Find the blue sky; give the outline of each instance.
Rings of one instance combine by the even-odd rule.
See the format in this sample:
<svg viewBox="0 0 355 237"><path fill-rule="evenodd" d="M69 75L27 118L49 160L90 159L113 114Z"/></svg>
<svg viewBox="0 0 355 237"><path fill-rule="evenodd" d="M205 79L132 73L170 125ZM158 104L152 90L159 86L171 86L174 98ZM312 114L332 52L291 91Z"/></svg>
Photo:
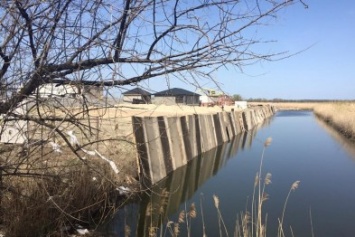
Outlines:
<svg viewBox="0 0 355 237"><path fill-rule="evenodd" d="M232 93L237 92L245 98L256 97L266 98L303 99L355 99L355 1L347 0L339 1L325 0L321 1L311 0L305 0L309 6L307 10L298 4L291 7L282 12L275 24L262 30L266 38L274 37L279 42L269 47L282 50L288 50L292 53L305 49L310 46L312 47L301 53L282 61L258 64L245 69L245 74L236 74L232 77L229 72L220 72L227 92Z"/></svg>
<svg viewBox="0 0 355 237"><path fill-rule="evenodd" d="M258 37L267 40L277 40L277 42L264 45L262 50L279 51L288 51L292 54L307 49L302 52L284 60L273 62L264 62L246 67L242 73L233 69L222 69L214 74L214 79L220 83L220 87L228 94L239 94L244 98L264 98L271 99L275 98L292 99L355 99L355 1L351 0L336 1L332 0L304 0L309 6L308 10L298 3L280 12L277 19L270 25L258 29ZM142 87L148 87L156 91L167 89L168 84L171 87L179 87L194 91L195 87L175 79L167 80L154 78L147 82L142 83ZM212 83L205 83L204 87L211 88L216 86Z"/></svg>

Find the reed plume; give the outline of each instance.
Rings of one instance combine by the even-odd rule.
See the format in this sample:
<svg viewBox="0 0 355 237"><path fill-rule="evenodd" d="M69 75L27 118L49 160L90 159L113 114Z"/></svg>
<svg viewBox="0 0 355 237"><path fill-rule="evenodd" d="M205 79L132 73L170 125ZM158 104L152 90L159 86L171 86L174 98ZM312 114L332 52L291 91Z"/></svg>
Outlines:
<svg viewBox="0 0 355 237"><path fill-rule="evenodd" d="M219 198L215 195L213 195L214 203L215 206L218 210L219 206Z"/></svg>
<svg viewBox="0 0 355 237"><path fill-rule="evenodd" d="M178 222L180 223L184 223L185 222L184 218L185 220L185 212L183 209L179 214Z"/></svg>
<svg viewBox="0 0 355 237"><path fill-rule="evenodd" d="M267 146L271 145L272 139L271 137L268 137L264 143L264 147L269 147Z"/></svg>
<svg viewBox="0 0 355 237"><path fill-rule="evenodd" d="M271 180L272 174L271 173L267 173L264 180L264 184L267 185L271 184Z"/></svg>
<svg viewBox="0 0 355 237"><path fill-rule="evenodd" d="M213 195L214 204L216 208L218 216L218 220L220 233L220 236L222 236L222 232L221 223L223 226L224 230L227 237L229 237L229 236L225 223L223 219L223 217L219 208L219 202L220 202L218 197L215 195Z"/></svg>
<svg viewBox="0 0 355 237"><path fill-rule="evenodd" d="M196 210L195 203L192 203L190 207L190 209L189 214L190 218L196 218L197 214L196 215Z"/></svg>
<svg viewBox="0 0 355 237"><path fill-rule="evenodd" d="M177 237L179 235L180 231L179 223L174 223L174 236Z"/></svg>
<svg viewBox="0 0 355 237"><path fill-rule="evenodd" d="M283 226L284 216L285 214L288 201L289 198L292 191L294 191L299 187L300 181L295 181L291 186L291 187L285 200L284 206L283 208L281 220L279 221L278 236L279 237L284 237Z"/></svg>

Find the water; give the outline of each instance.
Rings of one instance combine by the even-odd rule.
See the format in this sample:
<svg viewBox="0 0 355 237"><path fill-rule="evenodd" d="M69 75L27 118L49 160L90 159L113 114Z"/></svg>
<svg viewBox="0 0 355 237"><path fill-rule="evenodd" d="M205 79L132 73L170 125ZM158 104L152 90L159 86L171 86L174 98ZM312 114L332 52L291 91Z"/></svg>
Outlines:
<svg viewBox="0 0 355 237"><path fill-rule="evenodd" d="M187 228L193 236L203 236L203 225L208 236L219 236L220 229L223 233L225 228L219 228L217 213L213 200L213 195L218 196L220 210L229 236L233 236L237 218L247 209L251 212L250 205L252 199L255 176L258 171L265 139L272 136L272 143L265 151L262 169L262 177L269 171L272 175L272 183L265 188L270 198L264 203L263 216L267 216L267 236L276 236L278 220L281 216L284 203L287 195L293 182L300 180L299 188L291 193L286 210L284 226L286 236L291 236L290 225L295 236L312 236L312 230L316 236L328 237L341 236L354 236L355 230L355 145L350 143L316 119L310 111L283 111L278 113L262 127L236 137L232 142L209 152L194 160L186 166L176 171L152 190L147 191L147 195L142 198L141 202L127 205L119 211L115 217L105 228L107 235L118 236L123 236L125 230L129 229L131 236L149 236L149 232L158 232L158 236L172 236L169 232L168 223L178 222L179 213L183 210L189 212L191 204L195 204L197 218L188 218L188 222L180 223L180 236L187 236Z"/></svg>

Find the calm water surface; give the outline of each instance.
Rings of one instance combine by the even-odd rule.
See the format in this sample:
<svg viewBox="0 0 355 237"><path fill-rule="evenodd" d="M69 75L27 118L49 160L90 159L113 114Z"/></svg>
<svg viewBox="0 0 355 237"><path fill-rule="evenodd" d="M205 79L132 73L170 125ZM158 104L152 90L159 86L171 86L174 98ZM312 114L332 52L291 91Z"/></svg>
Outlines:
<svg viewBox="0 0 355 237"><path fill-rule="evenodd" d="M142 198L141 202L127 205L119 211L115 217L105 228L107 235L118 236L124 236L124 230L130 229L130 236L149 236L149 231L156 230L159 236L172 236L166 228L168 221L177 222L179 213L183 210L189 211L190 206L193 202L196 207L197 217L189 221L191 236L203 236L203 221L208 237L219 236L219 231L217 215L213 201L213 195L218 195L220 202L220 209L230 236L233 236L236 219L250 205L255 176L258 171L264 142L268 137L272 137L272 142L265 152L262 170L263 177L269 171L272 175L272 182L265 191L269 194L269 198L264 204L263 214L267 214L267 236L276 236L277 224L282 212L283 204L293 182L299 179L300 185L296 191L291 193L288 203L285 218L286 236L291 236L288 226L292 226L294 236L312 236L311 222L315 236L329 237L342 236L355 236L355 145L349 143L315 118L311 112L305 111L283 111L277 113L273 118L261 127L240 135L231 142L209 152L194 160L186 166L176 171L149 192ZM186 223L180 223L180 236L187 236Z"/></svg>

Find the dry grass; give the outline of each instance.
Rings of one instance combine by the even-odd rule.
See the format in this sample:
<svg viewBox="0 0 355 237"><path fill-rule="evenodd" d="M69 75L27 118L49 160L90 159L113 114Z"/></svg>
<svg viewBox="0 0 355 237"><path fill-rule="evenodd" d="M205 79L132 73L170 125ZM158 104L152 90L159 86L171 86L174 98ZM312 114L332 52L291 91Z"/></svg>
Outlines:
<svg viewBox="0 0 355 237"><path fill-rule="evenodd" d="M109 169L96 164L97 168L95 171L83 165L79 162L75 162L62 167L55 173L50 173L44 172L40 178L35 178L5 176L3 182L8 188L8 192L4 193L1 204L3 219L3 223L6 228L6 236L68 236L70 232L75 230L75 224L80 224L84 226L90 226L99 223L115 212L117 197L114 184L106 181L113 176ZM99 170L106 175L101 177L97 172Z"/></svg>
<svg viewBox="0 0 355 237"><path fill-rule="evenodd" d="M274 106L276 109L281 110L312 110L319 105L323 103L299 102L250 102L247 104L254 105L266 105L268 104Z"/></svg>
<svg viewBox="0 0 355 237"><path fill-rule="evenodd" d="M314 109L314 113L319 117L324 120L340 132L350 139L355 140L355 103L345 102L340 102L338 103L333 103L321 104L317 105Z"/></svg>

